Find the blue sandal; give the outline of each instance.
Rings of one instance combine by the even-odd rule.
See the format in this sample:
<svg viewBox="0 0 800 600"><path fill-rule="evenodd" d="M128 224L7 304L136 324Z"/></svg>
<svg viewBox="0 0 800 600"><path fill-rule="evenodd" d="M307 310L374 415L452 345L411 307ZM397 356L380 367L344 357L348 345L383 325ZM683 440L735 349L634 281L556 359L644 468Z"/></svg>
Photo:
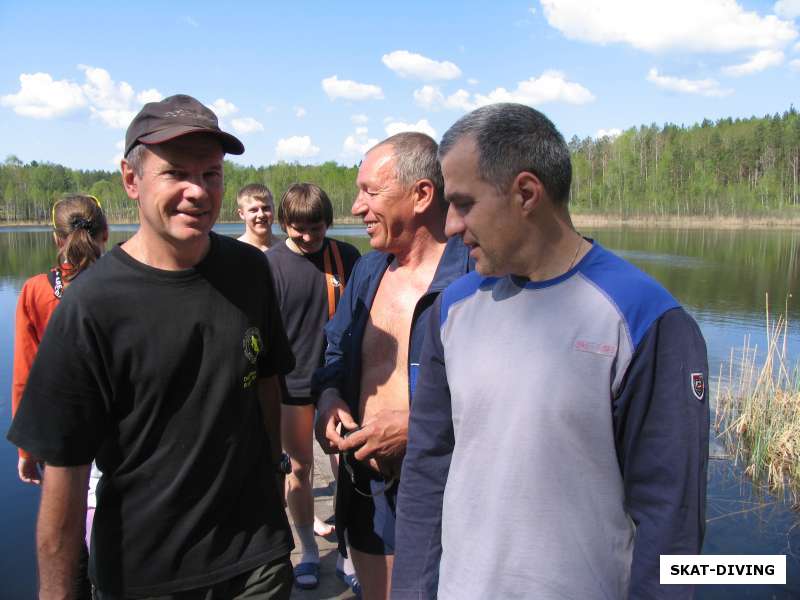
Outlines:
<svg viewBox="0 0 800 600"><path fill-rule="evenodd" d="M336 572L337 577L351 589L356 598L360 600L362 598L361 591L361 586L355 574L346 574L342 569L337 569Z"/></svg>
<svg viewBox="0 0 800 600"><path fill-rule="evenodd" d="M317 588L319 584L320 567L319 563L306 562L297 564L293 569L294 583L299 589L310 590ZM311 581L299 581L299 577L307 577L314 579Z"/></svg>

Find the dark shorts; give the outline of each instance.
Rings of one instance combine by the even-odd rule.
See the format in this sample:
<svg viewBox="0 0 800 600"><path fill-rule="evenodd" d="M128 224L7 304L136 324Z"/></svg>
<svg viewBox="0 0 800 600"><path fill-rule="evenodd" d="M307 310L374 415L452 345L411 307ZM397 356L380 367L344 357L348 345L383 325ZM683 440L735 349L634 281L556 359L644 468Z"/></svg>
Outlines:
<svg viewBox="0 0 800 600"><path fill-rule="evenodd" d="M293 579L292 565L288 555L236 576L228 580L215 584L206 587L163 595L149 597L141 600L289 600L291 594ZM110 596L94 589L94 600L118 599L118 596Z"/></svg>
<svg viewBox="0 0 800 600"><path fill-rule="evenodd" d="M394 482L387 488L387 481L377 472L352 458L348 459L353 469L353 478L344 466L344 458L341 458L337 486L337 514L336 518L337 534L342 549L344 539L343 530L346 530L348 544L354 549L364 553L378 555L393 555L395 546L395 525L398 482Z"/></svg>
<svg viewBox="0 0 800 600"><path fill-rule="evenodd" d="M295 406L299 406L314 405L314 400L310 397L300 397L284 395L282 400L282 404Z"/></svg>

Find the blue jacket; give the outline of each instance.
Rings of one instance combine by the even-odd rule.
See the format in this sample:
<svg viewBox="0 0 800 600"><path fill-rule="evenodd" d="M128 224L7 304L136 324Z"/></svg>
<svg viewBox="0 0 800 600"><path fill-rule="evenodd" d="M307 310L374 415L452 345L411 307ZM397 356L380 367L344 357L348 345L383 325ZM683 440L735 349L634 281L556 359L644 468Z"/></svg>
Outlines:
<svg viewBox="0 0 800 600"><path fill-rule="evenodd" d="M383 275L393 260L395 256L375 251L361 257L355 266L334 316L325 327L327 342L324 366L316 370L312 379L312 396L317 397L327 389L336 388L356 419L358 418L360 392L362 343L365 330L377 290ZM472 268L467 248L457 236L448 241L432 281L427 291L417 302L412 319L408 353L409 399L411 403L416 383L423 341L434 302L446 287ZM347 518L350 486L340 484L337 488L336 509L336 525L340 552L346 556L344 531L348 528ZM340 460L340 480L344 476Z"/></svg>
<svg viewBox="0 0 800 600"><path fill-rule="evenodd" d="M361 353L363 336L377 290L384 273L394 259L394 255L373 251L361 257L354 268L336 312L325 328L327 343L324 366L316 370L312 379L312 396L317 397L327 388L337 388L354 416L358 416L361 374ZM448 240L446 247L428 290L417 303L412 320L408 359L409 371L409 401L412 397L419 369L419 361L428 317L433 303L444 288L472 269L468 249L457 236Z"/></svg>

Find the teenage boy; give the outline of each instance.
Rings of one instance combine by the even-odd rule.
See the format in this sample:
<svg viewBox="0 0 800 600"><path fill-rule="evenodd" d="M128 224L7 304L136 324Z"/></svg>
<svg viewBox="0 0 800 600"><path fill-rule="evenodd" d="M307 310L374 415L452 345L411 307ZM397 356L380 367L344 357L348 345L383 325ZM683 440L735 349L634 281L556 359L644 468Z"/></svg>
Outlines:
<svg viewBox="0 0 800 600"><path fill-rule="evenodd" d="M179 95L145 105L128 127L121 169L125 192L138 205L140 228L127 242L112 249L70 286L48 325L8 438L47 463L37 528L39 599L68 598L85 521L89 466L94 458L103 474L98 485L89 570L97 599L160 598L288 599L291 591L291 533L283 507L279 469L289 461L280 459L280 377L295 366L275 300L268 264L262 252L212 232L223 196L223 154L243 154L241 141L219 129L216 115L192 97Z"/></svg>
<svg viewBox="0 0 800 600"><path fill-rule="evenodd" d="M319 552L314 536L315 522L312 490L314 405L311 395L310 384L314 370L323 364L325 345L324 327L333 314L354 266L360 255L355 246L327 238L326 233L333 221L333 208L327 195L317 184L302 183L291 185L281 199L278 216L281 229L287 234L286 242L270 249L267 253L274 279L278 301L288 337L297 360L296 367L286 378L288 397L284 397L281 418L283 445L291 460L291 472L287 478L286 498L302 551L300 562L294 569L295 584L302 589L314 589L319 583Z"/></svg>
<svg viewBox="0 0 800 600"><path fill-rule="evenodd" d="M245 232L238 240L252 245L266 252L273 244L271 228L274 220L274 207L272 194L268 187L262 184L252 183L241 188L237 194L237 210L239 217L245 222Z"/></svg>

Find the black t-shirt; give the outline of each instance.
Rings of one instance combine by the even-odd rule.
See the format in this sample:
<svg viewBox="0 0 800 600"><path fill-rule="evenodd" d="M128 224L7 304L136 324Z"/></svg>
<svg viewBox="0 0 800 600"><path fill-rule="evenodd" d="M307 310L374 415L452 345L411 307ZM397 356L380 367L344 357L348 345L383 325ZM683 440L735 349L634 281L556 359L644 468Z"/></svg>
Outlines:
<svg viewBox="0 0 800 600"><path fill-rule="evenodd" d="M257 378L290 372L294 363L278 310L267 261L258 249L212 233L208 255L191 270L163 271L139 263L117 246L70 286L46 329L19 409L7 438L54 466L88 465L94 457L104 474L98 487L90 569L93 581L102 592L135 597L158 595L204 586L224 580L287 554L292 548L291 534L275 479L257 395Z"/></svg>
<svg viewBox="0 0 800 600"><path fill-rule="evenodd" d="M300 255L292 251L285 243L281 243L266 251L275 283L275 289L284 323L296 360L296 368L285 378L290 396L301 398L310 396L310 383L314 370L323 364L325 344L324 327L328 320L328 290L325 277L324 254L330 243L326 237L322 247L317 253ZM354 246L337 240L346 281L340 282L341 290L349 278L355 263L361 255Z"/></svg>

